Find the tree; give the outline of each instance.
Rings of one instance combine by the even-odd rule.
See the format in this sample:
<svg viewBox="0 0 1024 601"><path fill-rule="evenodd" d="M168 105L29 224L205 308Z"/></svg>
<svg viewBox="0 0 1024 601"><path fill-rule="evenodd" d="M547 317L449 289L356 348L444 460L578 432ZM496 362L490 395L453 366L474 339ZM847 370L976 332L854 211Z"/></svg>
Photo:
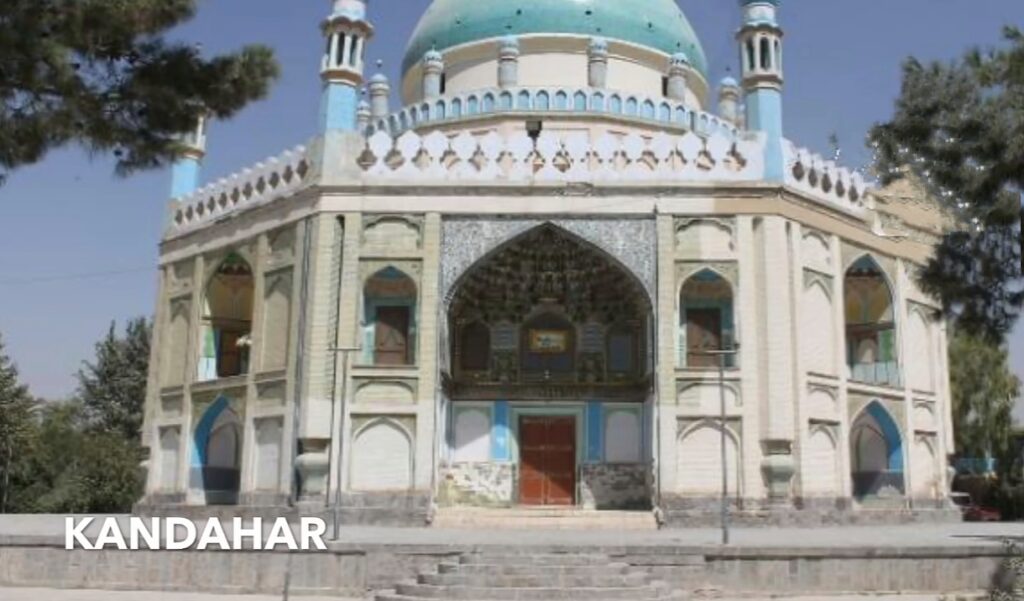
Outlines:
<svg viewBox="0 0 1024 601"><path fill-rule="evenodd" d="M1008 366L1008 351L1003 347L958 330L952 338L949 350L955 439L957 452L962 456L1006 458L1009 453L1012 427L1012 412L1021 384ZM1008 466L1005 461L1000 461L1004 468Z"/></svg>
<svg viewBox="0 0 1024 601"><path fill-rule="evenodd" d="M17 464L30 440L34 423L34 401L28 393L27 387L19 383L17 369L5 352L3 341L0 338L0 513L7 513Z"/></svg>
<svg viewBox="0 0 1024 601"><path fill-rule="evenodd" d="M96 344L96 357L94 362L85 362L84 368L78 374L79 388L76 396L83 406L86 418L94 430L115 434L126 440L137 441L140 436L143 419L150 349L151 326L147 319L139 317L128 322L123 339L117 335L116 323L112 323L105 338Z"/></svg>
<svg viewBox="0 0 1024 601"><path fill-rule="evenodd" d="M1001 341L1020 315L1023 303L1020 228L1024 218L1021 201L1024 190L1024 32L1008 27L1004 33L1006 46L987 51L971 50L959 61L926 65L911 57L904 65L902 88L892 120L875 126L868 137L876 150L876 170L886 185L910 172L924 182L930 193L958 218L961 228L946 235L921 275L924 289L941 299L947 312L956 316L958 327L993 341Z"/></svg>
<svg viewBox="0 0 1024 601"><path fill-rule="evenodd" d="M140 446L136 441L124 439L118 433L97 431L91 428L85 408L77 401L49 404L43 409L41 423L25 457L26 471L29 475L15 491L13 509L25 513L122 513L130 511L134 502L141 496L143 484L139 464L142 457Z"/></svg>
<svg viewBox="0 0 1024 601"><path fill-rule="evenodd" d="M119 174L165 165L180 149L179 136L194 129L199 116L209 113L218 118L229 118L254 100L264 97L280 72L271 51L263 46L247 46L237 53L205 59L196 47L163 39L165 32L195 16L197 0L6 0L0 4L0 184L9 170L41 160L49 150L77 141L91 152L114 152Z"/></svg>

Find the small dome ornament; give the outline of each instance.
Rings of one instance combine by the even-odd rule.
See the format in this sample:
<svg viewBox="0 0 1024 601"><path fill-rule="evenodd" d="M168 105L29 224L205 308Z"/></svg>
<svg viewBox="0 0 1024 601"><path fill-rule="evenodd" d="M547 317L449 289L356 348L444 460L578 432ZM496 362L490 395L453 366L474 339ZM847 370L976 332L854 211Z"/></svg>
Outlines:
<svg viewBox="0 0 1024 601"><path fill-rule="evenodd" d="M670 58L670 66L675 67L690 67L691 63L688 55L684 52L680 51L673 54Z"/></svg>

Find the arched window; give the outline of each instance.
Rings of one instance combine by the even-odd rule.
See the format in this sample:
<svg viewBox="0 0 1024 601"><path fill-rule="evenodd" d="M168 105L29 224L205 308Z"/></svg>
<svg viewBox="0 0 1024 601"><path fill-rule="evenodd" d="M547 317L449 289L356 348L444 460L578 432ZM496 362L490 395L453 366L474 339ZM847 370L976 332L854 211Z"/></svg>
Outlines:
<svg viewBox="0 0 1024 601"><path fill-rule="evenodd" d="M845 325L848 363L851 379L868 383L898 386L901 382L898 367L893 304L891 291L886 279L878 265L872 258L865 256L854 263L846 273L844 281L845 299Z"/></svg>
<svg viewBox="0 0 1024 601"><path fill-rule="evenodd" d="M761 38L760 43L760 66L762 70L768 70L772 68L772 59L771 44L768 38Z"/></svg>
<svg viewBox="0 0 1024 601"><path fill-rule="evenodd" d="M854 422L850 432L850 452L854 494L859 499L871 496L898 496L904 493L902 438L898 427L890 415L879 402L871 402Z"/></svg>
<svg viewBox="0 0 1024 601"><path fill-rule="evenodd" d="M364 289L364 347L366 354L363 358L375 365L410 365L414 364L415 312L417 293L416 286L412 279L394 267L389 267L378 272L367 280Z"/></svg>
<svg viewBox="0 0 1024 601"><path fill-rule="evenodd" d="M481 321L475 321L462 326L459 337L459 364L462 371L467 372L483 372L489 370L490 364L491 335L489 326Z"/></svg>
<svg viewBox="0 0 1024 601"><path fill-rule="evenodd" d="M746 55L747 71L752 71L756 68L755 53L755 48L754 43L752 39L748 39L746 46Z"/></svg>
<svg viewBox="0 0 1024 601"><path fill-rule="evenodd" d="M254 283L251 267L241 256L231 253L219 266L207 286L204 306L202 352L199 367L198 380L205 381L241 375L248 372L251 341Z"/></svg>
<svg viewBox="0 0 1024 601"><path fill-rule="evenodd" d="M690 277L682 288L680 303L680 333L686 367L706 368L718 367L720 358L707 352L732 348L734 337L733 293L729 282L712 270L705 269ZM735 364L734 357L730 355L726 357L726 366L731 367Z"/></svg>

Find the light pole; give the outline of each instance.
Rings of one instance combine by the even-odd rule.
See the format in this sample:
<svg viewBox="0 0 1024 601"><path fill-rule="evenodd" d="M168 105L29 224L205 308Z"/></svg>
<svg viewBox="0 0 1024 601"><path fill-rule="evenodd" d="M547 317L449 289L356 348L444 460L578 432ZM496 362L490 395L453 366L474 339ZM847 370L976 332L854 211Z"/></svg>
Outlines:
<svg viewBox="0 0 1024 601"><path fill-rule="evenodd" d="M332 384L331 427L332 433L328 457L327 489L325 496L325 510L332 512L333 532L332 540L338 541L339 537L339 528L338 517L341 492L341 468L342 430L344 422L344 411L348 378L350 353L359 351L360 347L330 347L329 351L336 355L341 353L341 368L342 376L340 393L336 393L338 382L338 369L334 370ZM335 492L333 506L331 502L331 493L335 469L337 470L337 491ZM338 458L337 465L333 465L335 454ZM339 416L342 424L337 424ZM339 413L338 408L339 402L341 406Z"/></svg>
<svg viewBox="0 0 1024 601"><path fill-rule="evenodd" d="M721 517L722 544L727 546L730 542L729 503L729 496L728 485L729 477L727 443L727 406L725 390L725 371L727 358L736 355L739 350L739 344L734 342L729 348L720 348L716 350L707 350L696 354L718 357L718 374L720 397L720 444L722 472L722 490L720 507Z"/></svg>

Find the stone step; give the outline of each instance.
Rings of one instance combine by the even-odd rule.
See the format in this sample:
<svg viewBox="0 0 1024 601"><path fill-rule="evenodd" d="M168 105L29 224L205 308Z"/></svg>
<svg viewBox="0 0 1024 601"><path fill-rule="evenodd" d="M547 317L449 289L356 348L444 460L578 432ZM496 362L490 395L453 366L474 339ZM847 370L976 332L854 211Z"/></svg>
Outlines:
<svg viewBox="0 0 1024 601"><path fill-rule="evenodd" d="M571 588L590 588L594 589L636 587L641 587L647 584L650 578L647 574L639 573L616 574L612 573L577 575L554 574L550 573L517 575L494 573L478 573L474 574L454 573L422 574L418 577L418 583L435 586L455 586L501 588L544 588L548 587Z"/></svg>
<svg viewBox="0 0 1024 601"><path fill-rule="evenodd" d="M473 553L460 556L460 563L471 565L479 564L517 566L606 566L612 562L607 555L589 554L532 554L528 553L512 554Z"/></svg>
<svg viewBox="0 0 1024 601"><path fill-rule="evenodd" d="M608 574L625 574L630 572L632 568L628 564L620 563L614 563L590 565L520 565L475 563L471 564L451 563L443 563L438 566L438 573L443 574L453 573L464 574L534 575L547 575L553 578L558 578L566 576L586 576Z"/></svg>
<svg viewBox="0 0 1024 601"><path fill-rule="evenodd" d="M390 593L382 593L375 596L375 601L421 601L434 600L434 598L428 598L404 595L392 592ZM663 593L659 596L645 599L644 601L685 601L687 598L684 593L680 591L681 592ZM637 598L632 596L624 596L620 598L601 599L603 601L636 601ZM523 597L523 601L552 601L547 597ZM478 598L471 601L507 601L507 599L498 599Z"/></svg>
<svg viewBox="0 0 1024 601"><path fill-rule="evenodd" d="M487 509L459 508L445 508L438 511L432 524L436 528L467 529L524 530L536 529L551 530L612 530L653 531L659 527L651 511L600 511L576 509L541 508Z"/></svg>
<svg viewBox="0 0 1024 601"><path fill-rule="evenodd" d="M600 588L584 587L571 588L549 587L533 587L511 588L472 586L437 586L409 583L400 583L395 590L396 594L423 599L440 599L454 601L517 601L521 600L536 601L604 601L625 599L636 600L649 600L669 596L669 592L661 586L641 586Z"/></svg>

